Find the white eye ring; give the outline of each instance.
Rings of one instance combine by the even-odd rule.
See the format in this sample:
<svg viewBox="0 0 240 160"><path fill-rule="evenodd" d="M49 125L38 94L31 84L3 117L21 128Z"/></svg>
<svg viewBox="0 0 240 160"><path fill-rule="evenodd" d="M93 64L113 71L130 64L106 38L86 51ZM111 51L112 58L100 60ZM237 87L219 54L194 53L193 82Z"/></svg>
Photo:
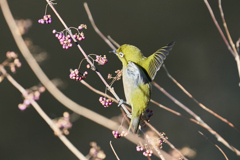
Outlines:
<svg viewBox="0 0 240 160"><path fill-rule="evenodd" d="M119 54L120 57L123 57L124 55L121 51Z"/></svg>

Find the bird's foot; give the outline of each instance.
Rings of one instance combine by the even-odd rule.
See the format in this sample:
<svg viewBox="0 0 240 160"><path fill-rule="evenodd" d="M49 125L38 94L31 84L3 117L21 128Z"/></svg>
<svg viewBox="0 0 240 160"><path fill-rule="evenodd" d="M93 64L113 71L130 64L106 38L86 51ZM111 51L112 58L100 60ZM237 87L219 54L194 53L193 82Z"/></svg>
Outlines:
<svg viewBox="0 0 240 160"><path fill-rule="evenodd" d="M120 99L118 105L118 107L122 105L123 103L128 104L122 99Z"/></svg>

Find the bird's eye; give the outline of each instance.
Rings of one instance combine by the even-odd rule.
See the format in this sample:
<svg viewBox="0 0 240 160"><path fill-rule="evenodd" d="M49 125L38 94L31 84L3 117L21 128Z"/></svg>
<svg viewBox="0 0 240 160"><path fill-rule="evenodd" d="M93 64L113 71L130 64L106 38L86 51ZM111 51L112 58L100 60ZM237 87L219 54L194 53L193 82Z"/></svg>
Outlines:
<svg viewBox="0 0 240 160"><path fill-rule="evenodd" d="M123 57L124 55L121 51L119 54L120 57Z"/></svg>

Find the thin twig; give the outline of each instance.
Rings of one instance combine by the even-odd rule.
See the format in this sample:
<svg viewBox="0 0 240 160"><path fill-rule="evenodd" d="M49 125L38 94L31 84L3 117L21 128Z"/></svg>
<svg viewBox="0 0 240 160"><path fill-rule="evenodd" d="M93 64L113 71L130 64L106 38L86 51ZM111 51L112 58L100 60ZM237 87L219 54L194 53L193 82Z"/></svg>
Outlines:
<svg viewBox="0 0 240 160"><path fill-rule="evenodd" d="M222 153L226 160L228 160L228 158L221 148L216 144L215 144L206 137L203 133L199 131L199 132L203 137L204 135L204 138L208 140L210 142L216 147L217 147L220 152Z"/></svg>
<svg viewBox="0 0 240 160"><path fill-rule="evenodd" d="M223 23L223 25L225 29L225 31L227 35L228 39L235 54L234 53L234 58L236 56L237 52L236 47L235 49L235 44L234 44L229 31L227 25L226 21L225 20L224 14L221 3L221 0L217 1L219 2L219 8Z"/></svg>
<svg viewBox="0 0 240 160"><path fill-rule="evenodd" d="M165 90L158 84L154 81L151 83L162 92L176 104L186 111L188 113L191 115L200 122L202 121L200 117L198 116L191 110L175 98Z"/></svg>
<svg viewBox="0 0 240 160"><path fill-rule="evenodd" d="M54 123L41 108L38 104L37 102L32 99L29 99L31 104L42 118L43 118L56 134L58 137L68 148L75 156L82 160L87 160L85 156L67 139L61 132L59 129ZM3 75L8 79L10 83L20 91L24 97L27 96L27 91L16 81L12 78L12 76L7 73L3 66L0 65L0 70ZM3 3L0 2L2 6Z"/></svg>
<svg viewBox="0 0 240 160"><path fill-rule="evenodd" d="M212 10L210 4L209 6L208 0L204 0L205 3L209 11L214 23L215 23L215 24L217 28L220 33L220 34L222 37L229 50L235 58L235 53L234 52L230 46L225 36L218 23Z"/></svg>
<svg viewBox="0 0 240 160"><path fill-rule="evenodd" d="M82 80L80 82L94 92L105 97L106 97L110 99L114 102L118 104L118 101L114 98L105 93L98 90L87 83L86 81ZM132 109L127 106L123 104L128 111L132 111L130 110Z"/></svg>
<svg viewBox="0 0 240 160"><path fill-rule="evenodd" d="M231 47L219 25L212 10L210 4L209 6L208 0L204 0L205 3L215 24L218 30L226 45L229 50L234 57L237 64L238 72L240 78L240 60L239 55L237 51L233 42L232 43L232 39L228 30L227 25L225 21L224 14L222 10L221 4L221 0L219 0L219 7L224 26L228 37L231 44L233 48L231 48ZM239 85L240 87L240 82Z"/></svg>
<svg viewBox="0 0 240 160"><path fill-rule="evenodd" d="M120 46L116 41L111 38L112 37L108 35L107 37L115 46L119 48Z"/></svg>
<svg viewBox="0 0 240 160"><path fill-rule="evenodd" d="M216 137L218 141L222 143L227 147L234 152L239 156L240 156L240 151L236 149L236 148L231 145L224 139L215 131L207 124L197 115L187 107L175 98L165 90L159 85L155 82L153 80L153 85L156 87L169 98L175 103L196 119L197 123L205 128L212 134Z"/></svg>
<svg viewBox="0 0 240 160"><path fill-rule="evenodd" d="M240 61L238 52L236 47L235 44L234 44L229 31L227 25L226 21L225 20L224 14L221 3L221 0L219 0L219 8L223 23L223 25L225 29L225 31L227 35L228 39L235 54L234 55L235 59L237 63L238 71L240 77ZM240 83L239 84L240 86Z"/></svg>
<svg viewBox="0 0 240 160"><path fill-rule="evenodd" d="M120 159L114 149L112 145L112 142L110 140L110 144L111 148L117 159L117 160L121 160Z"/></svg>
<svg viewBox="0 0 240 160"><path fill-rule="evenodd" d="M230 160L228 158L221 148L216 144L215 145L223 155L224 156L226 160Z"/></svg>
<svg viewBox="0 0 240 160"><path fill-rule="evenodd" d="M205 125L200 123L196 120L191 118L190 119L181 115L181 114L173 110L166 108L168 107L163 106L160 104L151 99L151 102L159 106L164 109L165 109L170 112L172 112L172 113L182 117L191 121L198 125L199 125L207 130L212 133L216 134L217 136L222 138L220 135L212 129L210 127L206 126ZM223 139L222 139L223 143L226 143L224 144L229 145L228 142L227 142ZM234 148L232 149L236 149L232 146L230 146ZM218 147L217 145L216 147ZM221 149L220 150L221 152Z"/></svg>
<svg viewBox="0 0 240 160"><path fill-rule="evenodd" d="M93 19L92 15L88 6L86 2L83 3L85 4L83 4L87 13L89 19L94 29L97 33L109 46L111 48L114 50L116 50L116 49L112 44L101 32L97 27Z"/></svg>
<svg viewBox="0 0 240 160"><path fill-rule="evenodd" d="M105 93L98 90L87 83L86 81L82 80L80 82L94 92L98 94L108 98L112 100L113 102L118 103L118 101L114 98Z"/></svg>
<svg viewBox="0 0 240 160"><path fill-rule="evenodd" d="M196 103L202 108L208 112L221 120L226 123L230 126L237 130L239 132L240 132L239 129L238 129L230 122L226 119L216 113L210 109L208 108L204 105L198 101L183 87L176 79L172 77L170 73L168 71L165 65L163 65L163 69L164 67L166 74L167 72L167 75L181 90L188 96Z"/></svg>
<svg viewBox="0 0 240 160"><path fill-rule="evenodd" d="M162 108L178 116L182 116L180 115L182 114L169 108L157 102L152 99L149 101L155 104L161 108Z"/></svg>

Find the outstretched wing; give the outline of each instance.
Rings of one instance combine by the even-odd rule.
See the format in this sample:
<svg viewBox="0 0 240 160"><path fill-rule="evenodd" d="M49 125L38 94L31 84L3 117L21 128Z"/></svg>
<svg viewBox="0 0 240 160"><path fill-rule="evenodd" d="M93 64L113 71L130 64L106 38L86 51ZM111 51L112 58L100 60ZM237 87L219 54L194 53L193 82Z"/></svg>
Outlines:
<svg viewBox="0 0 240 160"><path fill-rule="evenodd" d="M169 53L169 52L172 48L174 46L175 42L172 42L158 50L154 53L144 60L143 60L142 64L143 68L145 68L148 74L152 80L154 79L158 70L159 70L163 63L166 58L166 57Z"/></svg>

